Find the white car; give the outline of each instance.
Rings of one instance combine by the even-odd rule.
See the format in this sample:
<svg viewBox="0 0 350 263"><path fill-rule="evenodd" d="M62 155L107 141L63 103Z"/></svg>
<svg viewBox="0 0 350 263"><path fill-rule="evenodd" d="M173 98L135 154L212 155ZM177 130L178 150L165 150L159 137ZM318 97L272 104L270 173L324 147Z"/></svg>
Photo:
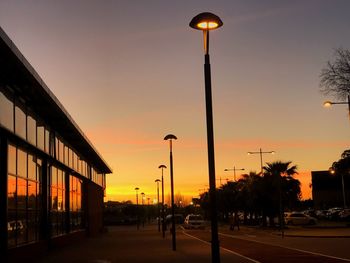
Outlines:
<svg viewBox="0 0 350 263"><path fill-rule="evenodd" d="M305 225L310 224L308 225L313 225L317 223L317 219L307 215L303 213L296 212L292 212L292 213L286 215L285 218L285 223L288 225Z"/></svg>
<svg viewBox="0 0 350 263"><path fill-rule="evenodd" d="M184 223L184 228L189 229L204 229L205 227L205 222L202 216L200 215L190 214L186 216Z"/></svg>

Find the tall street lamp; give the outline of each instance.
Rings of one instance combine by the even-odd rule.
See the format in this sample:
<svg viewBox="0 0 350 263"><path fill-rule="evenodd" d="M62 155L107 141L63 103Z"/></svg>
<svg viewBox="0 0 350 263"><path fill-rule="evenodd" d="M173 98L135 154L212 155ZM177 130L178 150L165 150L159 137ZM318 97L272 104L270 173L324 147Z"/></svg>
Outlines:
<svg viewBox="0 0 350 263"><path fill-rule="evenodd" d="M141 194L142 198L141 202L142 200L142 207L144 205L145 195L146 194L142 192Z"/></svg>
<svg viewBox="0 0 350 263"><path fill-rule="evenodd" d="M138 192L139 188L137 186L134 190L136 191L136 204L137 218L137 229L139 229L139 218L138 203Z"/></svg>
<svg viewBox="0 0 350 263"><path fill-rule="evenodd" d="M254 154L260 154L260 161L261 171L261 175L263 175L263 160L262 158L263 154L275 154L275 151L265 151L265 152L260 148L258 152L250 152L246 153L249 155Z"/></svg>
<svg viewBox="0 0 350 263"><path fill-rule="evenodd" d="M162 233L164 239L165 237L165 219L164 202L164 182L163 173L163 169L164 169L168 168L166 166L162 164L161 166L160 164L158 168L161 169L162 173L161 179L162 185Z"/></svg>
<svg viewBox="0 0 350 263"><path fill-rule="evenodd" d="M211 223L211 238L212 262L220 263L220 251L218 235L217 209L216 204L216 189L215 168L214 145L213 122L212 106L211 77L209 50L209 31L220 27L224 24L219 17L214 14L207 12L199 14L192 19L189 25L192 28L203 31L204 41L204 56L205 62L204 66L205 84L206 112L207 134L208 159L209 173L209 182L210 188L209 195L210 199Z"/></svg>
<svg viewBox="0 0 350 263"><path fill-rule="evenodd" d="M231 168L230 168L223 170L226 171L232 171L233 170L234 172L234 180L236 183L236 171L243 171L246 169L242 168L237 168L234 166L232 170Z"/></svg>
<svg viewBox="0 0 350 263"><path fill-rule="evenodd" d="M145 220L144 217L145 211L144 207L145 193L142 192L141 195L142 209L142 226L144 227L145 222L143 221Z"/></svg>
<svg viewBox="0 0 350 263"><path fill-rule="evenodd" d="M169 140L170 142L170 168L171 186L171 200L172 224L172 247L173 251L176 251L176 237L175 220L175 216L174 197L174 192L173 173L173 164L172 145L172 140L176 140L177 138L176 136L172 134L169 134L164 137L164 140Z"/></svg>
<svg viewBox="0 0 350 263"><path fill-rule="evenodd" d="M159 197L159 182L161 182L161 180L160 179L156 179L155 181L157 185L157 202L158 218L158 232L160 232L160 212Z"/></svg>
<svg viewBox="0 0 350 263"><path fill-rule="evenodd" d="M350 95L348 95L347 98L347 102L339 102L325 101L323 104L324 107L328 108L332 106L334 104L343 104L348 105L348 110L349 118L350 120Z"/></svg>

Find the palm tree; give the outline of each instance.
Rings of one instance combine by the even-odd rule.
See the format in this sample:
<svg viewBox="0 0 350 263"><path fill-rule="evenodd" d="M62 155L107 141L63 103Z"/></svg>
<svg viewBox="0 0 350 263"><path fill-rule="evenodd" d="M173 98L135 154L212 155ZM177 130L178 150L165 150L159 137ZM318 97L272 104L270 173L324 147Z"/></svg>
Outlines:
<svg viewBox="0 0 350 263"><path fill-rule="evenodd" d="M238 198L241 204L242 209L244 212L245 218L244 216L246 222L246 215L250 213L250 218L251 220L254 213L256 219L258 214L260 214L262 205L261 201L262 191L262 177L255 172L251 172L248 174L244 174L241 179L238 180L238 185L239 193Z"/></svg>
<svg viewBox="0 0 350 263"><path fill-rule="evenodd" d="M279 221L281 227L284 221L283 218L283 207L286 201L291 204L292 201L296 201L300 199L300 182L292 177L297 173L297 165L291 165L292 161L285 162L279 161L275 161L277 162L268 163L263 167L264 173L263 177L264 179L264 192L265 190L264 208L266 213L270 218L270 224L274 225L273 218L279 213Z"/></svg>

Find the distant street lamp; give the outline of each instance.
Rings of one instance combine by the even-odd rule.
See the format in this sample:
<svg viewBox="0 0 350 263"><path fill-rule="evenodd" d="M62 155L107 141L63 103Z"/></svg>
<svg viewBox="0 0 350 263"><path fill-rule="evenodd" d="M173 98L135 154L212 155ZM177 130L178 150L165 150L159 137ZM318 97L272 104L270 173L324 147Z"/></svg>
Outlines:
<svg viewBox="0 0 350 263"><path fill-rule="evenodd" d="M164 202L164 182L163 173L163 169L164 169L168 168L164 165L159 165L159 167L157 168L161 169L162 173L161 179L162 185L162 233L164 239L165 237L165 219Z"/></svg>
<svg viewBox="0 0 350 263"><path fill-rule="evenodd" d="M323 104L324 107L329 108L333 105L336 104L343 104L348 105L348 109L349 119L350 117L350 95L348 95L347 98L347 102L337 102L325 101Z"/></svg>
<svg viewBox="0 0 350 263"><path fill-rule="evenodd" d="M346 200L346 195L344 181L344 177L343 173L339 173L341 174L342 185L342 189L343 203L343 208L346 208L347 207ZM335 174L337 172L332 168L330 168L329 171L331 174Z"/></svg>
<svg viewBox="0 0 350 263"><path fill-rule="evenodd" d="M144 228L145 220L144 216L145 212L144 204L145 198L145 193L142 192L141 194L142 198L141 197L142 201L141 199L142 203L142 225Z"/></svg>
<svg viewBox="0 0 350 263"><path fill-rule="evenodd" d="M260 148L258 152L248 152L248 155L255 154L260 154L260 158L261 170L261 175L263 175L263 162L262 155L265 154L275 154L275 151L265 151L265 152Z"/></svg>
<svg viewBox="0 0 350 263"><path fill-rule="evenodd" d="M212 262L219 263L220 261L220 251L218 233L217 211L216 198L216 190L215 167L214 144L213 122L212 103L211 78L210 60L209 53L209 31L220 27L224 24L219 17L214 14L207 12L199 14L192 19L189 25L192 28L203 31L204 41L205 65L204 63L205 86L206 108L207 137L208 156L209 176L209 182L210 188L209 193L211 217L211 240L212 258Z"/></svg>
<svg viewBox="0 0 350 263"><path fill-rule="evenodd" d="M243 171L246 169L242 168L236 168L235 165L232 169L230 168L225 169L224 171L232 171L233 169L234 173L234 180L236 183L236 171Z"/></svg>
<svg viewBox="0 0 350 263"><path fill-rule="evenodd" d="M158 218L158 232L160 232L160 212L159 197L159 182L161 182L161 180L157 179L155 181L157 185L157 202Z"/></svg>
<svg viewBox="0 0 350 263"><path fill-rule="evenodd" d="M141 194L142 198L142 205L144 205L145 195L146 194L142 192Z"/></svg>
<svg viewBox="0 0 350 263"><path fill-rule="evenodd" d="M138 192L139 188L137 187L135 188L136 194L136 205L137 219L137 229L139 229L139 218L138 203Z"/></svg>
<svg viewBox="0 0 350 263"><path fill-rule="evenodd" d="M172 145L172 140L176 140L177 138L176 136L172 134L169 134L164 137L164 140L169 140L170 142L170 168L171 186L171 203L172 209L171 207L172 217L172 247L173 251L176 251L176 237L175 220L175 216L174 197L174 192L173 173L173 164Z"/></svg>

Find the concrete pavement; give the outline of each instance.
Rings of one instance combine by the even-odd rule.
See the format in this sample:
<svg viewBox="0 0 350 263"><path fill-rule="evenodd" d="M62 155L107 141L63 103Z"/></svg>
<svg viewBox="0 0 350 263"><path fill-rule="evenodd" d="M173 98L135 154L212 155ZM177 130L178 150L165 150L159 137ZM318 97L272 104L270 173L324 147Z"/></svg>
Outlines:
<svg viewBox="0 0 350 263"><path fill-rule="evenodd" d="M210 244L191 237L183 233L180 227L177 232L177 251L172 251L171 238L168 230L165 240L158 231L156 225L147 225L137 230L135 226L122 226L108 227L108 232L96 238L90 238L82 240L78 243L61 248L53 249L41 257L29 262L52 263L72 262L77 263L83 262L94 263L109 263L113 262L124 263L145 263L149 262L156 263L184 263L188 262L195 263L211 263L211 248ZM227 250L221 250L221 263L227 263L231 262L246 263L252 261Z"/></svg>
<svg viewBox="0 0 350 263"><path fill-rule="evenodd" d="M76 243L65 247L57 248L51 250L40 258L33 259L29 262L50 263L74 262L102 263L122 262L133 263L145 263L149 262L156 263L181 263L190 262L211 263L211 248L210 244L185 234L179 226L177 233L177 251L172 250L171 236L168 230L165 240L158 231L156 225L147 225L137 230L135 226L120 226L108 227L108 231L102 235L97 237L84 239ZM285 230L285 235L289 237L350 237L350 228L315 228L291 227ZM223 225L218 229L222 233L227 233L235 236L239 238L247 238L255 236L265 237L278 235L281 233L274 229L262 229L258 227L251 227L241 226L240 231L230 231L228 225ZM244 263L253 261L228 249L221 249L221 263L233 262Z"/></svg>
<svg viewBox="0 0 350 263"><path fill-rule="evenodd" d="M311 237L320 238L350 238L350 227L345 223L339 223L331 224L327 223L321 223L317 225L311 226L287 226L284 230L284 236L289 237L303 237L307 238ZM265 227L267 228L244 226L246 225L240 226L240 231L234 230L236 231L230 231L228 225L220 225L219 231L226 233L236 233L239 235L251 235L261 233L276 235L280 235L283 233L277 228L273 228Z"/></svg>

